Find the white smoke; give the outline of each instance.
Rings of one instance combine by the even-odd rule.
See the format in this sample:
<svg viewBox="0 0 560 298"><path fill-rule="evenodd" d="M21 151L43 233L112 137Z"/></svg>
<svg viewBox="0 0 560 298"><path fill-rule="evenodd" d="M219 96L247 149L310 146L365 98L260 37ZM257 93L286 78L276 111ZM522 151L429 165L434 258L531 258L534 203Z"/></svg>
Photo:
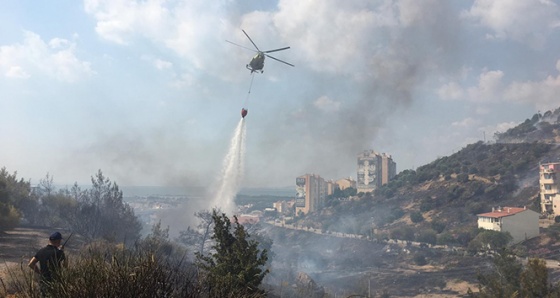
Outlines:
<svg viewBox="0 0 560 298"><path fill-rule="evenodd" d="M228 152L224 160L222 172L218 178L218 188L216 194L212 203L212 207L217 207L224 213L232 215L236 209L234 198L238 191L243 177L244 171L245 144L246 130L244 118L242 118L238 124L233 135Z"/></svg>

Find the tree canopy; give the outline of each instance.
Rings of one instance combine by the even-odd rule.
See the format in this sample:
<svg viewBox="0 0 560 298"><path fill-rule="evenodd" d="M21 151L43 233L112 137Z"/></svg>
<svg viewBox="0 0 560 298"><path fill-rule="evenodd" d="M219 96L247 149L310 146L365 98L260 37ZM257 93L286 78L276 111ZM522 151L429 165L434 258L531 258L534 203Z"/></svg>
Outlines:
<svg viewBox="0 0 560 298"><path fill-rule="evenodd" d="M263 279L269 271L263 268L268 260L268 251L265 249L259 250L257 241L252 239L244 227L238 221L237 217L234 216L233 228L229 218L223 212L220 216L215 209L212 214L214 226L212 253L205 255L197 253L197 260L202 276L201 280L210 297L230 297L253 296L253 297L264 296L264 291L259 288Z"/></svg>

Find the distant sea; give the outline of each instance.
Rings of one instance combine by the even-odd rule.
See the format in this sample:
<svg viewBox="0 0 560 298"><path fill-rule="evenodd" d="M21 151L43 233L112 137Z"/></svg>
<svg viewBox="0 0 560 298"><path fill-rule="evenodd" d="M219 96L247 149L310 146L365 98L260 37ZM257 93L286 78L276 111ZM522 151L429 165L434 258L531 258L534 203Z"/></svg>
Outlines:
<svg viewBox="0 0 560 298"><path fill-rule="evenodd" d="M207 194L207 189L202 187L181 187L171 186L173 187L165 186L118 186L123 192L123 197L134 197L139 196L143 197L152 196L184 196L194 198L202 197ZM275 188L242 188L238 194L248 196L293 196L295 192L295 187L277 187Z"/></svg>

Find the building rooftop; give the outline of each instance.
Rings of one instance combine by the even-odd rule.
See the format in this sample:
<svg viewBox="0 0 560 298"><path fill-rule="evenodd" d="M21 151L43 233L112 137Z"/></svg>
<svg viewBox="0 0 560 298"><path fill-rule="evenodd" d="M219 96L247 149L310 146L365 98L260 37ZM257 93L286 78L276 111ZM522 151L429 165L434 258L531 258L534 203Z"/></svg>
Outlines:
<svg viewBox="0 0 560 298"><path fill-rule="evenodd" d="M479 217L483 217L500 218L513 215L524 211L528 209L524 208L514 207L500 207L498 208L493 208L492 212L484 213L476 215Z"/></svg>

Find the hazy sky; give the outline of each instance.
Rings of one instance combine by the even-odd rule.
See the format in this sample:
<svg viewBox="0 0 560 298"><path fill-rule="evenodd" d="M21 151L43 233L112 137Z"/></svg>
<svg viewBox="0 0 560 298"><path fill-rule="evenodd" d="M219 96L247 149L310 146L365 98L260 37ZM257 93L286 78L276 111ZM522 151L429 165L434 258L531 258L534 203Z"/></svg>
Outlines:
<svg viewBox="0 0 560 298"><path fill-rule="evenodd" d="M120 185L209 185L218 175L242 107L247 107L247 150L244 187L294 185L296 176L313 172L331 180L356 175L356 155L367 148L391 154L399 172L423 165L439 157L449 155L480 139L493 140L493 134L518 124L536 113L560 107L560 1L536 0L423 1L255 0L224 1L104 0L63 1L2 0L0 10L0 166L35 184L49 172L57 183L87 183L98 169ZM294 64L293 68L267 58L264 74L255 74L252 92L248 94L251 76L245 66L254 53L226 42L226 39L248 47L253 47L240 29L247 32L262 51L291 45L291 49L272 55Z"/></svg>

